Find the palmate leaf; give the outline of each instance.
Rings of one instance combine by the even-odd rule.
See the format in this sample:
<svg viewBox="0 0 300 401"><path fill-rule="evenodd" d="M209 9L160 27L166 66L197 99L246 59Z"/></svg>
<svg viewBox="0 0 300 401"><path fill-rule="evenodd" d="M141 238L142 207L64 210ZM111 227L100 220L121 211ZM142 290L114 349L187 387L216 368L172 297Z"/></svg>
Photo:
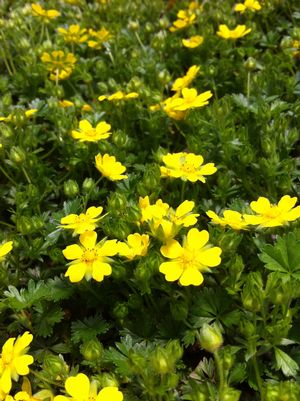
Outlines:
<svg viewBox="0 0 300 401"><path fill-rule="evenodd" d="M82 342L86 342L97 337L98 335L106 333L111 326L99 315L98 315L88 317L83 320L79 320L72 323L71 330L71 338L72 342L76 344Z"/></svg>
<svg viewBox="0 0 300 401"><path fill-rule="evenodd" d="M300 232L298 229L296 232L290 233L283 237L279 238L274 246L270 245L271 244L264 245L260 248L262 252L258 257L265 263L265 267L269 270L280 272L282 275L286 275L291 276L296 279L300 281Z"/></svg>
<svg viewBox="0 0 300 401"><path fill-rule="evenodd" d="M58 323L63 320L64 316L64 312L61 308L57 306L53 306L51 309L43 311L42 313L39 313L35 316L34 320L34 324L36 332L36 334L43 337L47 337L53 334L53 329L56 323Z"/></svg>
<svg viewBox="0 0 300 401"><path fill-rule="evenodd" d="M278 348L275 348L275 356L277 368L282 370L283 374L286 376L291 376L295 377L299 368L298 364L286 353Z"/></svg>

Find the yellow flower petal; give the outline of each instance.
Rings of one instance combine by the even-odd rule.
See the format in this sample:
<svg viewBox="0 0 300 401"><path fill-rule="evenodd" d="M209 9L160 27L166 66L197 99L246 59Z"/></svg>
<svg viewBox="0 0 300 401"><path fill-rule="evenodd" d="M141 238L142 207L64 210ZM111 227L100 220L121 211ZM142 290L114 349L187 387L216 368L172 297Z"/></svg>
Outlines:
<svg viewBox="0 0 300 401"><path fill-rule="evenodd" d="M119 391L117 387L106 387L102 389L97 396L96 401L121 401L123 400L123 396L122 392Z"/></svg>
<svg viewBox="0 0 300 401"><path fill-rule="evenodd" d="M200 231L196 228L192 228L188 233L186 239L186 247L191 250L198 250L204 247L208 241L209 239L209 233L205 230Z"/></svg>
<svg viewBox="0 0 300 401"><path fill-rule="evenodd" d="M92 249L95 247L97 239L97 233L94 231L86 231L80 235L80 243L87 249Z"/></svg>
<svg viewBox="0 0 300 401"><path fill-rule="evenodd" d="M0 258L4 256L10 252L12 250L13 246L13 241L9 241L1 245L0 246Z"/></svg>
<svg viewBox="0 0 300 401"><path fill-rule="evenodd" d="M168 241L167 244L161 247L160 250L163 256L172 259L178 258L182 253L182 248L180 244L175 240L172 239Z"/></svg>
<svg viewBox="0 0 300 401"><path fill-rule="evenodd" d="M192 285L197 286L201 285L204 279L202 274L195 268L187 268L183 273L179 280L180 284L184 286Z"/></svg>
<svg viewBox="0 0 300 401"><path fill-rule="evenodd" d="M112 270L111 266L107 263L103 263L98 260L94 262L93 261L92 276L96 281L101 282L104 278L104 276L108 276L111 275L112 271Z"/></svg>
<svg viewBox="0 0 300 401"><path fill-rule="evenodd" d="M76 400L83 400L85 401L89 399L90 386L90 382L88 378L85 374L79 373L74 377L70 377L66 380L65 385L66 391Z"/></svg>
<svg viewBox="0 0 300 401"><path fill-rule="evenodd" d="M183 268L178 262L174 261L175 262L163 262L159 267L159 271L164 274L165 274L165 279L168 281L172 282L178 280L180 276L181 276L183 272Z"/></svg>
<svg viewBox="0 0 300 401"><path fill-rule="evenodd" d="M204 250L198 254L197 254L196 258L202 265L210 267L218 266L221 262L221 260L220 256L222 252L221 248L217 247L213 247L206 250Z"/></svg>
<svg viewBox="0 0 300 401"><path fill-rule="evenodd" d="M65 277L69 277L70 281L73 283L78 282L82 280L86 272L86 264L84 263L74 263L68 267L66 274L65 272Z"/></svg>
<svg viewBox="0 0 300 401"><path fill-rule="evenodd" d="M29 374L29 369L28 365L32 364L34 362L34 358L30 355L22 355L14 359L14 365L16 370L19 375L25 375Z"/></svg>
<svg viewBox="0 0 300 401"><path fill-rule="evenodd" d="M68 246L62 251L65 258L69 260L79 259L81 257L83 253L83 249L77 244L73 244Z"/></svg>

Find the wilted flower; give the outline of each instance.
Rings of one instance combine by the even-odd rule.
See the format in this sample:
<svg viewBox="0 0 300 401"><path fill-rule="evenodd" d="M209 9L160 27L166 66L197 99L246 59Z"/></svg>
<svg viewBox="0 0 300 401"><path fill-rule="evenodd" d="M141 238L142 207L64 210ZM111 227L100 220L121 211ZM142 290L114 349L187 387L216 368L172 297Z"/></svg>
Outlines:
<svg viewBox="0 0 300 401"><path fill-rule="evenodd" d="M211 218L212 222L212 223L221 225L223 227L228 226L235 230L247 229L247 224L244 219L241 213L231 210L225 210L223 213L223 218L218 216L214 211L208 210L210 211L206 212L207 216Z"/></svg>
<svg viewBox="0 0 300 401"><path fill-rule="evenodd" d="M253 201L249 204L252 210L258 214L254 215L244 214L243 216L247 224L252 225L259 225L263 227L271 227L282 226L288 222L296 220L300 217L300 206L294 207L297 201L297 197L291 197L288 195L284 195L280 200L277 205L272 205L267 198L263 197L259 197L257 201Z"/></svg>
<svg viewBox="0 0 300 401"><path fill-rule="evenodd" d="M182 246L174 239L169 240L165 245L161 247L161 253L167 258L172 259L172 261L162 263L159 268L159 271L165 275L166 280L172 282L178 280L180 284L184 286L192 285L199 286L203 281L203 277L202 272L208 271L210 267L214 267L220 264L221 260L220 256L222 251L220 247L213 247L207 245L209 238L208 232L204 230L200 231L195 228L191 228L185 238Z"/></svg>
<svg viewBox="0 0 300 401"><path fill-rule="evenodd" d="M88 38L87 29L83 28L76 24L72 24L74 25L70 25L67 29L60 27L57 30L63 37L66 42L73 43L77 43L77 44L86 42Z"/></svg>
<svg viewBox="0 0 300 401"><path fill-rule="evenodd" d="M45 64L47 69L50 73L50 79L55 81L56 80L60 80L67 79L71 74L74 68L75 63L77 61L73 53L69 53L65 54L63 51L59 50L60 51L53 51L50 53L44 52L41 57L42 62Z"/></svg>
<svg viewBox="0 0 300 401"><path fill-rule="evenodd" d="M193 182L200 181L204 183L206 182L205 175L210 175L214 174L217 170L213 163L210 163L203 165L204 160L202 156L193 154L193 153L180 152L178 153L169 153L163 157L163 161L166 166L161 166L160 169L162 177L169 177L180 178L185 181L187 180Z"/></svg>
<svg viewBox="0 0 300 401"><path fill-rule="evenodd" d="M54 401L88 401L92 400L99 401L123 401L123 395L121 391L119 391L117 387L105 387L97 394L97 383L94 381L90 382L89 378L84 374L80 373L75 376L67 378L65 383L65 387L67 392L71 397L59 395L54 398Z"/></svg>
<svg viewBox="0 0 300 401"><path fill-rule="evenodd" d="M3 344L0 362L0 390L7 394L10 392L12 385L11 379L18 382L19 375L25 375L29 374L29 367L27 367L35 361L32 356L27 354L29 344L32 342L33 336L29 332L25 332L23 335L18 337L17 339L14 338L10 338Z"/></svg>
<svg viewBox="0 0 300 401"><path fill-rule="evenodd" d="M195 48L202 44L204 39L203 36L197 35L195 36L191 36L190 38L186 39L182 39L182 43L185 47L190 48Z"/></svg>
<svg viewBox="0 0 300 401"><path fill-rule="evenodd" d="M119 249L119 253L120 255L125 257L130 260L133 260L135 257L140 256L144 256L147 254L149 243L149 236L145 234L134 233L136 234L131 234L127 237L127 241L125 242L119 242L118 245Z"/></svg>
<svg viewBox="0 0 300 401"><path fill-rule="evenodd" d="M96 142L100 140L107 139L111 134L110 130L112 126L104 121L102 121L95 126L95 129L88 120L81 120L79 123L79 130L72 130L72 138L77 139L81 142Z"/></svg>
<svg viewBox="0 0 300 401"><path fill-rule="evenodd" d="M100 216L103 210L103 207L98 207L92 206L87 209L86 213L80 213L79 215L75 214L70 214L64 217L60 221L61 225L59 227L66 229L74 230L73 235L80 234L86 231L92 231L96 229L97 223L101 218Z"/></svg>
<svg viewBox="0 0 300 401"><path fill-rule="evenodd" d="M251 28L247 29L248 28L244 25L238 25L235 29L231 30L225 24L221 24L220 26L219 24L219 30L217 31L217 35L225 39L228 39L235 40L244 36L251 32Z"/></svg>
<svg viewBox="0 0 300 401"><path fill-rule="evenodd" d="M110 180L114 181L119 180L126 179L128 175L122 175L126 171L126 167L116 160L115 156L111 156L108 154L101 155L99 154L95 156L96 168L100 171L102 175Z"/></svg>
<svg viewBox="0 0 300 401"><path fill-rule="evenodd" d="M92 278L100 283L104 278L104 276L108 276L112 273L111 264L110 266L111 258L109 257L116 255L119 250L117 243L117 240L104 240L96 244L97 238L96 232L92 231L87 231L82 233L79 238L81 245L75 244L66 247L63 251L65 258L69 260L73 260L70 264L66 273L65 276L70 278L71 282L80 282L85 277L87 281Z"/></svg>

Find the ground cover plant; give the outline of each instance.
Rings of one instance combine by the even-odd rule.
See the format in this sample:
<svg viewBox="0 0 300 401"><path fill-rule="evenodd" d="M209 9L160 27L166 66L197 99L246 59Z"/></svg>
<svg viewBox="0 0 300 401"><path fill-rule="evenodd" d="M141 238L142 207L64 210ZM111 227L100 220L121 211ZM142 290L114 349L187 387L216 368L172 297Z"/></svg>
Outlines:
<svg viewBox="0 0 300 401"><path fill-rule="evenodd" d="M137 401L239 401L300 401L300 284L299 128L300 124L300 6L298 0L193 1L131 0L52 0L33 3L23 0L2 0L0 14L0 157L1 195L0 218L0 401Z"/></svg>

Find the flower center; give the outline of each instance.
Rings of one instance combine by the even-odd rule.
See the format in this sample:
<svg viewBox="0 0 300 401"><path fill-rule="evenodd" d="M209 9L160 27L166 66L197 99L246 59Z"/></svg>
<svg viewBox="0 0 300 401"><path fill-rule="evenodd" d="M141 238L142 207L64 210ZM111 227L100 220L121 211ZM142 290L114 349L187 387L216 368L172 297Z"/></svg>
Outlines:
<svg viewBox="0 0 300 401"><path fill-rule="evenodd" d="M196 172L195 171L195 166L192 164L190 164L186 162L185 162L181 164L180 169L184 172L189 174L190 173Z"/></svg>
<svg viewBox="0 0 300 401"><path fill-rule="evenodd" d="M85 250L81 258L82 262L87 263L91 263L95 261L97 259L98 255L96 250L94 249L88 249L86 250Z"/></svg>
<svg viewBox="0 0 300 401"><path fill-rule="evenodd" d="M271 208L266 212L263 214L268 218L273 219L278 217L281 213L277 206L271 206Z"/></svg>
<svg viewBox="0 0 300 401"><path fill-rule="evenodd" d="M183 254L179 259L181 264L184 269L187 269L195 266L195 258L194 253L188 250L185 250Z"/></svg>
<svg viewBox="0 0 300 401"><path fill-rule="evenodd" d="M4 365L5 366L11 365L10 364L13 359L13 353L3 353L2 356L2 361Z"/></svg>

